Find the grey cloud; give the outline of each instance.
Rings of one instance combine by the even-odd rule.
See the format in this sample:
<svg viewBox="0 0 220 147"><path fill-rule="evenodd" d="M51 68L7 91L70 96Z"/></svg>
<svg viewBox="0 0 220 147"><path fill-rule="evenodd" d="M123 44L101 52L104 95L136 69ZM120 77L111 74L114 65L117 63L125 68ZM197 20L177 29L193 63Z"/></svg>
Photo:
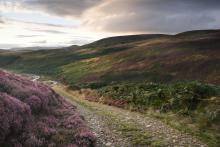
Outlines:
<svg viewBox="0 0 220 147"><path fill-rule="evenodd" d="M162 33L174 33L188 30L201 29L210 29L213 27L218 27L215 24L216 21L215 18L205 14L173 14L175 15L169 14L155 14L152 16L140 15L136 15L133 17L118 18L114 20L110 20L103 25L103 29L115 32L141 32ZM168 15L170 16L165 16Z"/></svg>
<svg viewBox="0 0 220 147"><path fill-rule="evenodd" d="M42 35L18 35L15 37L20 38L28 38L31 37L29 38L34 37L38 37Z"/></svg>
<svg viewBox="0 0 220 147"><path fill-rule="evenodd" d="M63 28L69 28L76 27L74 25L72 26L61 25L57 24L47 23L42 23L34 22L24 21L8 18L6 19L10 22L19 22L27 24L35 25L44 26L50 27Z"/></svg>
<svg viewBox="0 0 220 147"><path fill-rule="evenodd" d="M82 45L87 44L93 41L87 40L74 40L72 41L68 44L75 45Z"/></svg>
<svg viewBox="0 0 220 147"><path fill-rule="evenodd" d="M4 22L0 13L0 24L3 24ZM1 11L0 10L0 12L1 12Z"/></svg>
<svg viewBox="0 0 220 147"><path fill-rule="evenodd" d="M217 9L217 11L220 7L220 1L218 0L27 0L22 2L28 5L26 6L30 6L34 8L39 8L52 13L60 15L73 15L80 16L85 11L90 8L106 2L109 2L113 4L113 6L105 9L107 11L112 11L116 10L116 13L118 10L122 12L125 8L126 9L141 11L145 10L162 11L168 11L173 12L171 11L177 12L189 10L212 10Z"/></svg>
<svg viewBox="0 0 220 147"><path fill-rule="evenodd" d="M0 43L0 48L3 49L8 49L18 47L20 47L20 44L8 43Z"/></svg>
<svg viewBox="0 0 220 147"><path fill-rule="evenodd" d="M62 28L66 27L70 27L71 26L60 25L48 23L44 23L30 22L24 21L20 21L13 19L8 19L12 21L13 21L17 22L15 21L24 23L28 24L41 25L51 27L58 27Z"/></svg>
<svg viewBox="0 0 220 147"><path fill-rule="evenodd" d="M144 33L148 32L153 33L174 33L188 30L199 29L211 29L220 28L220 0L17 0L24 4L24 7L28 7L34 10L40 10L54 15L63 16L68 16L79 17L83 22L82 27L86 26L95 31L99 30L100 31L114 32L127 33ZM61 34L65 32L50 30L40 30L45 32L57 34ZM51 24L39 24L41 25L45 25L57 27L67 27L65 26L59 26ZM1 17L0 22L1 24Z"/></svg>
<svg viewBox="0 0 220 147"><path fill-rule="evenodd" d="M78 45L82 45L90 43L94 41L94 39L88 37L84 37L78 36L80 37L77 36L72 37L75 38L68 44Z"/></svg>
<svg viewBox="0 0 220 147"><path fill-rule="evenodd" d="M50 13L57 14L57 15L72 16L80 16L83 12L89 8L90 8L96 5L102 1L103 0L33 0L29 1L25 1L25 4L30 7L44 10Z"/></svg>
<svg viewBox="0 0 220 147"><path fill-rule="evenodd" d="M40 40L42 41L37 41L31 43L42 44L46 44L48 42L45 40Z"/></svg>
<svg viewBox="0 0 220 147"><path fill-rule="evenodd" d="M84 21L85 25L90 26L95 29L99 29L111 32L141 32L174 33L188 30L197 29L211 29L215 28L220 27L220 22L218 21L220 18L220 0L134 0L112 0L112 1L94 10L93 14L101 14L100 17L93 18L93 16L87 17Z"/></svg>
<svg viewBox="0 0 220 147"><path fill-rule="evenodd" d="M56 30L48 29L29 29L29 30L37 32L41 32L55 34L68 34L65 32Z"/></svg>
<svg viewBox="0 0 220 147"><path fill-rule="evenodd" d="M52 30L40 30L40 31L54 34L66 34L68 33L60 31Z"/></svg>

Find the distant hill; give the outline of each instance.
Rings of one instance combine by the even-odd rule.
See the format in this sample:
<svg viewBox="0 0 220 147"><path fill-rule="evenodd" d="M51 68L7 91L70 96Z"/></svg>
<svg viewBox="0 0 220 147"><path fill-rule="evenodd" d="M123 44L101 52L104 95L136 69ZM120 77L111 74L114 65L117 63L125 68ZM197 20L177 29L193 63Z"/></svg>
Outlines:
<svg viewBox="0 0 220 147"><path fill-rule="evenodd" d="M0 49L0 54L2 52L6 52L8 50Z"/></svg>
<svg viewBox="0 0 220 147"><path fill-rule="evenodd" d="M9 50L14 51L30 51L43 50L49 50L53 49L51 50L55 49L59 49L63 47L41 47L37 46L35 47L30 47L16 48L12 48Z"/></svg>
<svg viewBox="0 0 220 147"><path fill-rule="evenodd" d="M156 34L143 34L141 35L135 35L121 36L111 37L102 39L86 45L82 46L81 48L98 47L107 47L112 45L116 45L125 44L136 42L146 40L144 41L157 38L167 37L170 35Z"/></svg>
<svg viewBox="0 0 220 147"><path fill-rule="evenodd" d="M75 48L75 46L67 48L54 50L42 50L27 52L0 53L0 67L3 68L25 72L46 75L58 78L63 81L71 85L78 83L95 83L99 84L104 83L118 82L135 81L167 82L171 82L181 80L196 80L207 83L220 84L220 30L200 30L198 31L191 31L173 35L169 35L157 34L122 36L106 38L86 45Z"/></svg>

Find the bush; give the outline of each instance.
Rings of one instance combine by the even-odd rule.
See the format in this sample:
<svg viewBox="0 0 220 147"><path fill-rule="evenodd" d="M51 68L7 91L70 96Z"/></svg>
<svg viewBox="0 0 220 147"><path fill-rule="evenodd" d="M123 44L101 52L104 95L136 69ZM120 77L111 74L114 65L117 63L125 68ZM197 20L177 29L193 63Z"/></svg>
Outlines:
<svg viewBox="0 0 220 147"><path fill-rule="evenodd" d="M199 113L204 119L210 120L212 124L218 122L219 124L219 109L220 105L219 101L220 97L219 96L220 88L217 86L207 84L203 84L198 82L178 82L180 83L166 84L144 83L124 83L113 85L111 85L97 89L100 97L104 96L110 99L117 100L125 100L127 103L127 107L139 111L144 111L150 108L152 108L156 110L160 110L160 112L166 112L171 111L180 115L185 115L196 118L195 112Z"/></svg>
<svg viewBox="0 0 220 147"><path fill-rule="evenodd" d="M174 126L184 130L184 131L189 130L194 134L201 137L208 142L212 144L219 144L220 136L219 131L220 133L220 87L218 86L192 81L194 82L181 82L165 84L153 83L134 83L130 82L124 83L112 83L107 86L101 87L94 90L80 91L85 95L87 100L99 102L106 104L124 108L135 111L146 113L152 113L152 110L156 112L153 115L160 118L173 125L170 121L177 121L178 126L174 124Z"/></svg>

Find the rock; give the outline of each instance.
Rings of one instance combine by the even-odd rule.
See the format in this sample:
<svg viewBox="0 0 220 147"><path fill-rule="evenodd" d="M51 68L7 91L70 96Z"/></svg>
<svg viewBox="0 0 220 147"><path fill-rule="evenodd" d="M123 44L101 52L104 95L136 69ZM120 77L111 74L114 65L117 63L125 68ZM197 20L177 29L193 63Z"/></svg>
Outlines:
<svg viewBox="0 0 220 147"><path fill-rule="evenodd" d="M105 146L111 146L113 144L109 142L105 144L107 145Z"/></svg>

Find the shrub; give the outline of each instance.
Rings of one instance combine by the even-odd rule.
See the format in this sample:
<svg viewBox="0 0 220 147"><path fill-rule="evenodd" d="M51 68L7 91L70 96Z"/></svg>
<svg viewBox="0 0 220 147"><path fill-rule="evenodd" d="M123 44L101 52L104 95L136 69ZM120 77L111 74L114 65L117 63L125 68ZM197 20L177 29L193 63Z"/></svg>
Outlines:
<svg viewBox="0 0 220 147"><path fill-rule="evenodd" d="M180 115L186 115L191 117L196 118L200 116L201 119L206 120L209 124L218 123L220 118L219 114L220 98L220 88L217 86L207 84L203 84L198 82L177 82L179 83L167 84L143 83L124 83L113 85L106 86L98 89L97 90L99 97L105 97L109 99L118 100L116 101L122 100L126 101L127 107L139 111L144 111L150 108L152 108L156 110L160 110L160 112L166 112L171 111Z"/></svg>
<svg viewBox="0 0 220 147"><path fill-rule="evenodd" d="M15 143L12 142L16 142L18 143L25 138L24 135L29 134L31 130L29 130L30 125L32 121L31 112L30 107L26 104L20 101L15 98L8 95L4 93L0 92L0 138L0 145L3 146L9 146ZM8 140L8 142L5 142L5 140Z"/></svg>

